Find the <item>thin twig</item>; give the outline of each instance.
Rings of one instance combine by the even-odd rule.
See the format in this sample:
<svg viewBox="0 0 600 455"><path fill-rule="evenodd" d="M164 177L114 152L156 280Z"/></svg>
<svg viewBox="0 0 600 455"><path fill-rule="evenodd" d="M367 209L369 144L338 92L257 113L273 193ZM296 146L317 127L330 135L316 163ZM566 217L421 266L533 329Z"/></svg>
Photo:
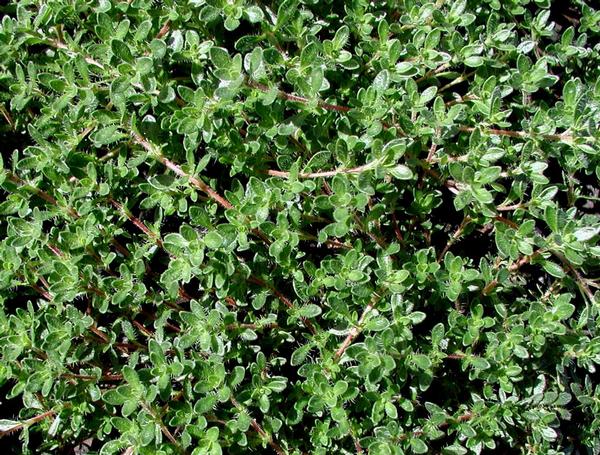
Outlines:
<svg viewBox="0 0 600 455"><path fill-rule="evenodd" d="M8 172L8 179L14 183L20 185L26 189L32 192L39 197L54 206L60 209L64 208L58 202L55 198L48 193L38 188L11 172ZM76 210L70 207L66 207L65 209L68 214L72 217L77 219L81 217Z"/></svg>
<svg viewBox="0 0 600 455"><path fill-rule="evenodd" d="M405 241L403 236L400 230L399 224L394 209L391 214L392 219L394 226L394 232L399 242L403 245L405 245Z"/></svg>
<svg viewBox="0 0 600 455"><path fill-rule="evenodd" d="M262 279L254 275L250 275L248 281L270 290L284 305L290 309L294 309L294 306L290 299L287 297L276 288ZM314 326L310 320L302 316L300 319L311 333L311 334L316 335L317 332Z"/></svg>
<svg viewBox="0 0 600 455"><path fill-rule="evenodd" d="M430 163L433 162L438 145L437 144L433 139L430 147L426 161Z"/></svg>
<svg viewBox="0 0 600 455"><path fill-rule="evenodd" d="M437 93L439 93L443 92L448 89L465 81L470 77L475 74L475 71L472 71L472 72L462 75L440 88Z"/></svg>
<svg viewBox="0 0 600 455"><path fill-rule="evenodd" d="M524 256L519 259L511 264L508 268L509 272L513 273L519 270L523 266L541 254L541 250L536 250L533 254ZM485 296L489 295L500 283L495 279L494 279L489 283L482 289L481 294Z"/></svg>
<svg viewBox="0 0 600 455"><path fill-rule="evenodd" d="M538 137L546 140L553 141L562 141L569 142L573 140L573 136L569 134L565 133L561 134L542 134L530 133L522 131L516 131L493 129L481 129L481 133L500 136L506 136L516 138L533 138ZM477 128L465 126L460 126L458 131L470 133L474 132Z"/></svg>
<svg viewBox="0 0 600 455"><path fill-rule="evenodd" d="M146 226L140 219L136 217L123 205L109 196L108 200L115 208L126 216L128 220L144 233L145 235L149 237L161 248L163 248L163 243L161 238L155 233Z"/></svg>
<svg viewBox="0 0 600 455"><path fill-rule="evenodd" d="M167 20L156 35L155 39L160 39L166 35L170 30L170 20Z"/></svg>
<svg viewBox="0 0 600 455"><path fill-rule="evenodd" d="M162 421L161 417L156 414L147 403L141 402L142 407L154 420L159 426L162 432L181 454L186 454L187 452L174 437L170 431Z"/></svg>
<svg viewBox="0 0 600 455"><path fill-rule="evenodd" d="M0 104L0 112L7 122L12 130L14 130L15 126L14 121L9 111L4 107L5 106Z"/></svg>
<svg viewBox="0 0 600 455"><path fill-rule="evenodd" d="M66 379L94 380L98 379L96 376L90 375L79 374L71 373L66 373L60 376ZM123 376L120 374L107 374L99 376L99 381L112 382L119 382L123 380Z"/></svg>
<svg viewBox="0 0 600 455"><path fill-rule="evenodd" d="M378 292L374 293L368 305L366 306L357 323L350 331L340 346L336 351L334 355L334 360L338 361L360 333L362 332L364 323L365 323L366 319L375 307L383 295L383 290Z"/></svg>
<svg viewBox="0 0 600 455"><path fill-rule="evenodd" d="M416 83L419 83L430 78L435 75L440 73L444 71L450 67L450 63L445 63L436 68L430 70L420 77L415 80Z"/></svg>
<svg viewBox="0 0 600 455"><path fill-rule="evenodd" d="M462 234L465 228L472 220L469 216L465 216L465 217L461 223L451 237L443 249L438 256L437 260L438 264L442 260L449 249Z"/></svg>
<svg viewBox="0 0 600 455"><path fill-rule="evenodd" d="M579 288L583 295L589 299L590 303L595 303L595 298L594 294L588 286L585 281L585 280L577 270L573 266L567 258L562 254L554 250L550 250L551 253L561 261L563 265L573 276Z"/></svg>
<svg viewBox="0 0 600 455"><path fill-rule="evenodd" d="M474 418L476 416L471 412L467 411L459 417L447 420L436 426L440 429L447 428L451 424L453 419L456 423L460 423L468 421ZM424 430L416 430L411 433L399 436L398 440L404 440L410 437L418 437L424 434Z"/></svg>
<svg viewBox="0 0 600 455"><path fill-rule="evenodd" d="M519 203L515 204L507 206L501 205L496 207L496 210L499 211L512 211L527 207L526 206L526 205L522 203Z"/></svg>
<svg viewBox="0 0 600 455"><path fill-rule="evenodd" d="M342 174L359 174L366 171L372 170L376 167L375 163L371 162L354 168L346 169L338 169L329 171L325 171L309 173L298 173L297 176L304 179L318 178L331 177ZM272 170L268 170L267 173L268 175L276 177L289 178L291 173L286 171Z"/></svg>
<svg viewBox="0 0 600 455"><path fill-rule="evenodd" d="M319 107L320 107L326 110L341 112L347 113L352 109L349 107L340 105L330 104L320 100L317 103ZM299 102L303 104L311 103L311 100L307 98L287 93L278 89L278 96L289 101ZM249 87L257 89L264 92L269 92L270 88L265 85L248 79L247 84Z"/></svg>
<svg viewBox="0 0 600 455"><path fill-rule="evenodd" d="M0 438L8 435L16 431L21 431L24 427L32 425L47 418L56 414L56 411L52 410L45 412L27 420L16 424L12 427L6 430L0 432Z"/></svg>
<svg viewBox="0 0 600 455"><path fill-rule="evenodd" d="M270 434L266 432L257 420L251 417L250 420L250 424L256 433L264 439L265 439L269 446L279 455L287 455L287 451L284 450L274 439ZM235 398L231 397L230 401L233 405L238 411L244 411L243 407Z"/></svg>

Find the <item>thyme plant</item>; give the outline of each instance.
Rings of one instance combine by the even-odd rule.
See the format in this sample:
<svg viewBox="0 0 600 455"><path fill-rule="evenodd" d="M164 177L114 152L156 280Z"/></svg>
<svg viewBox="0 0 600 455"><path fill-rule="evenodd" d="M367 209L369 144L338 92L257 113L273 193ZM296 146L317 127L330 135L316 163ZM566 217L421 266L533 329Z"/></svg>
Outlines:
<svg viewBox="0 0 600 455"><path fill-rule="evenodd" d="M348 0L183 0L13 0L0 7L0 442L15 453L176 454L439 454L496 453L549 454L600 453L600 291L599 201L600 155L600 13L589 0Z"/></svg>

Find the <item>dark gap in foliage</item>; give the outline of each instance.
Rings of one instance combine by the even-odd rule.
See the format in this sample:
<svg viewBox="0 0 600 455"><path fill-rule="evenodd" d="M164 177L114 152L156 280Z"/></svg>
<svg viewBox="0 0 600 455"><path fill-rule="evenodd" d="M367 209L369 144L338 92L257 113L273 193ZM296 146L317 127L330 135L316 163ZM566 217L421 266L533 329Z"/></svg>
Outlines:
<svg viewBox="0 0 600 455"><path fill-rule="evenodd" d="M557 157L550 156L545 160L549 167L544 171L544 175L550 180L550 182L558 186L559 190L553 200L558 203L562 207L569 207L569 203L567 191L567 187L564 185L565 181L565 167L560 155Z"/></svg>
<svg viewBox="0 0 600 455"><path fill-rule="evenodd" d="M456 256L460 256L471 259L471 267L478 268L480 257L485 257L494 252L495 248L493 233L489 232L483 233L476 229L471 233L463 236L452 244L450 251Z"/></svg>
<svg viewBox="0 0 600 455"><path fill-rule="evenodd" d="M549 20L556 23L559 27L566 28L573 26L577 23L579 23L581 18L581 11L573 2L565 1L558 2L554 1L550 3L550 13Z"/></svg>
<svg viewBox="0 0 600 455"><path fill-rule="evenodd" d="M596 215L600 213L600 189L597 184L597 181L593 173L581 172L574 176L575 181L574 182L579 188L582 197L578 197L575 204L579 212L588 213L586 214ZM589 200L585 198L589 196Z"/></svg>

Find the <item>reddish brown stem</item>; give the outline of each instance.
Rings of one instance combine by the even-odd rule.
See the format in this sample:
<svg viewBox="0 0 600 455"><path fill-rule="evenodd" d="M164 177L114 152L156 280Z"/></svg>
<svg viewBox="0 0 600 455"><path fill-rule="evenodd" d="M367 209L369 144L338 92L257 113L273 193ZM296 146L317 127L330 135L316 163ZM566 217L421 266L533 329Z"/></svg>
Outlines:
<svg viewBox="0 0 600 455"><path fill-rule="evenodd" d="M437 261L438 263L441 262L447 252L450 248L455 242L462 234L466 226L471 222L471 218L467 216L463 220L438 256Z"/></svg>
<svg viewBox="0 0 600 455"><path fill-rule="evenodd" d="M307 179L314 178L318 178L333 177L340 174L359 174L366 171L374 169L374 163L367 163L367 164L352 168L346 169L338 169L330 171L324 171L309 173L298 173L296 177ZM286 178L289 178L290 172L285 171L273 170L268 170L267 174L271 176Z"/></svg>
<svg viewBox="0 0 600 455"><path fill-rule="evenodd" d="M518 230L519 228L518 224L504 217L500 216L495 216L493 219L506 225L512 228L513 229Z"/></svg>
<svg viewBox="0 0 600 455"><path fill-rule="evenodd" d="M311 100L307 98L287 93L283 91L279 90L278 93L279 97L291 101L298 102L304 104L310 103ZM350 107L332 104L327 103L322 101L318 101L318 106L326 110L341 112L347 112L351 110ZM268 86L254 81L249 80L247 83L249 87L257 89L264 92L268 92L270 90Z"/></svg>
<svg viewBox="0 0 600 455"><path fill-rule="evenodd" d="M449 354L445 357L449 359L454 359L458 360L462 359L466 357L466 355L461 353L456 353L452 354Z"/></svg>
<svg viewBox="0 0 600 455"><path fill-rule="evenodd" d="M3 116L13 131L15 129L15 125L11 115L9 111L2 105L0 105L0 112Z"/></svg>
<svg viewBox="0 0 600 455"><path fill-rule="evenodd" d="M154 333L150 330L137 321L133 321L133 325L142 333L146 336L149 337L153 337L154 335Z"/></svg>
<svg viewBox="0 0 600 455"><path fill-rule="evenodd" d="M214 200L225 209L234 209L233 205L227 200L221 196L209 186L195 177L191 176L181 169L181 167L166 158L149 142L137 132L133 131L132 134L136 142L152 155L156 157L158 161L181 177L187 178L190 183L197 188L207 194L210 198ZM264 281L257 277L251 276L248 280L260 284L269 289L289 308L293 307L291 301L282 293L271 285L267 285ZM271 243L267 236L260 229L253 229L252 232L263 240L267 244ZM308 329L314 334L317 332L310 321L302 319ZM143 230L142 226L136 225L139 229Z"/></svg>
<svg viewBox="0 0 600 455"><path fill-rule="evenodd" d="M155 233L148 228L140 219L136 217L126 208L120 203L115 200L111 197L109 197L109 201L115 208L121 212L139 229L147 236L151 238L160 248L164 248L163 247L162 239Z"/></svg>
<svg viewBox="0 0 600 455"><path fill-rule="evenodd" d="M429 164L433 162L438 145L435 141L435 137L431 139L433 140L432 141L426 160ZM439 129L436 129L436 135L439 134Z"/></svg>
<svg viewBox="0 0 600 455"><path fill-rule="evenodd" d="M453 420L457 423L460 423L471 420L475 417L473 413L467 410L463 415L459 416L455 419L450 419L438 425L438 428L442 429L447 428L451 424ZM400 435L399 440L405 440L410 437L418 437L424 434L424 430L416 430L409 434Z"/></svg>
<svg viewBox="0 0 600 455"><path fill-rule="evenodd" d="M370 313L375 307L381 298L381 292L374 294L371 300L367 306L366 306L357 323L350 331L340 346L336 351L334 355L334 360L338 361L342 356L347 349L353 342L356 338L363 330L363 325L367 317Z"/></svg>
<svg viewBox="0 0 600 455"><path fill-rule="evenodd" d="M416 79L415 82L418 83L428 79L437 74L444 71L450 67L450 63L445 63L436 68L432 69L426 73L422 76Z"/></svg>
<svg viewBox="0 0 600 455"><path fill-rule="evenodd" d="M482 133L493 135L513 137L514 138L522 138L539 137L546 140L553 141L571 141L573 138L573 136L568 134L543 134L539 135L534 133L529 133L521 131L516 131L493 129L481 129ZM471 133L478 128L464 126L460 126L459 131Z"/></svg>
<svg viewBox="0 0 600 455"><path fill-rule="evenodd" d="M90 331L96 335L98 337L105 343L109 343L110 340L109 340L108 336L101 331L94 325L90 327Z"/></svg>
<svg viewBox="0 0 600 455"><path fill-rule="evenodd" d="M160 427L161 431L170 442L174 445L178 452L182 454L186 454L187 452L175 438L166 425L162 422L161 416L157 415L153 410L150 405L148 405L142 401L141 405L144 410L155 420L156 424Z"/></svg>
<svg viewBox="0 0 600 455"><path fill-rule="evenodd" d="M521 203L517 203L519 204L515 204L508 206L497 206L496 209L498 211L511 211L516 210L522 208L524 208L524 205Z"/></svg>
<svg viewBox="0 0 600 455"><path fill-rule="evenodd" d="M194 186L206 194L225 209L230 209L234 207L232 205L228 200L221 196L213 189L211 187L195 177L191 176L181 169L181 167L168 159L161 154L157 154L157 150L142 136L133 130L132 134L136 143L142 146L147 151L153 155L155 155L159 162L179 176L187 179Z"/></svg>
<svg viewBox="0 0 600 455"><path fill-rule="evenodd" d="M526 264L539 255L542 252L539 250L533 253L533 254L521 257L519 260L511 264L508 268L509 272L513 273L519 270L522 266ZM489 283L485 286L481 292L482 295L486 296L490 294L500 283L495 279Z"/></svg>
<svg viewBox="0 0 600 455"><path fill-rule="evenodd" d="M401 244L404 245L405 243L403 236L400 230L398 221L394 211L392 211L392 215L391 213L393 224L394 222L394 232L396 236L396 237Z"/></svg>
<svg viewBox="0 0 600 455"><path fill-rule="evenodd" d="M8 177L13 183L21 185L27 188L39 197L52 205L59 208L61 207L56 199L52 196L46 192L30 184L26 181L14 174L9 172ZM68 214L76 219L80 217L76 210L70 207L67 207L66 210Z"/></svg>
<svg viewBox="0 0 600 455"><path fill-rule="evenodd" d="M46 300L51 301L52 301L53 297L51 294L37 285L35 284L30 284L31 287L37 292L45 298Z"/></svg>
<svg viewBox="0 0 600 455"><path fill-rule="evenodd" d="M167 20L163 25L157 34L155 38L158 39L160 39L166 35L170 30L170 20Z"/></svg>
<svg viewBox="0 0 600 455"><path fill-rule="evenodd" d="M56 414L56 411L52 410L45 412L27 420L19 423L5 431L0 431L0 437L3 437L7 435L16 431L19 431L25 427L32 425L38 422Z"/></svg>
<svg viewBox="0 0 600 455"><path fill-rule="evenodd" d="M162 156L159 156L159 161L175 173L180 176L188 179L191 184L206 194L225 209L232 209L233 205L226 199L220 195L213 189L211 187L195 177L191 176L185 172L177 165L173 162Z"/></svg>
<svg viewBox="0 0 600 455"><path fill-rule="evenodd" d="M294 306L290 299L274 287L255 275L251 275L248 279L248 281L270 290L286 307L287 307L293 310ZM300 318L309 331L314 335L317 333L313 325L309 319L302 317Z"/></svg>
<svg viewBox="0 0 600 455"><path fill-rule="evenodd" d="M92 380L97 380L96 376L90 375L79 374L71 373L67 373L60 376L67 379ZM120 374L107 374L100 376L99 380L105 382L119 382L123 380L123 376Z"/></svg>
<svg viewBox="0 0 600 455"><path fill-rule="evenodd" d="M274 439L271 435L267 433L256 419L252 418L251 417L250 424L256 433L261 437L266 440L269 446L274 450L277 455L286 455L287 453ZM230 401L233 405L238 411L242 411L244 409L240 404L235 398L231 397Z"/></svg>

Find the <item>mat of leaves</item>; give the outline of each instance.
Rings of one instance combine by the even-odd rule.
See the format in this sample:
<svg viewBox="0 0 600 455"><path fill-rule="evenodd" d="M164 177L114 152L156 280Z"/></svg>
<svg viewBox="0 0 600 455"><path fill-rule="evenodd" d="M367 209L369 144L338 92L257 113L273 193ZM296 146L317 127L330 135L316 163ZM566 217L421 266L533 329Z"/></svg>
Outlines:
<svg viewBox="0 0 600 455"><path fill-rule="evenodd" d="M600 453L600 391L596 369L600 361L600 220L598 212L600 167L600 12L588 1L513 0L285 1L16 0L0 6L0 441L12 453L187 454L256 453L299 454L510 453L547 454Z"/></svg>

